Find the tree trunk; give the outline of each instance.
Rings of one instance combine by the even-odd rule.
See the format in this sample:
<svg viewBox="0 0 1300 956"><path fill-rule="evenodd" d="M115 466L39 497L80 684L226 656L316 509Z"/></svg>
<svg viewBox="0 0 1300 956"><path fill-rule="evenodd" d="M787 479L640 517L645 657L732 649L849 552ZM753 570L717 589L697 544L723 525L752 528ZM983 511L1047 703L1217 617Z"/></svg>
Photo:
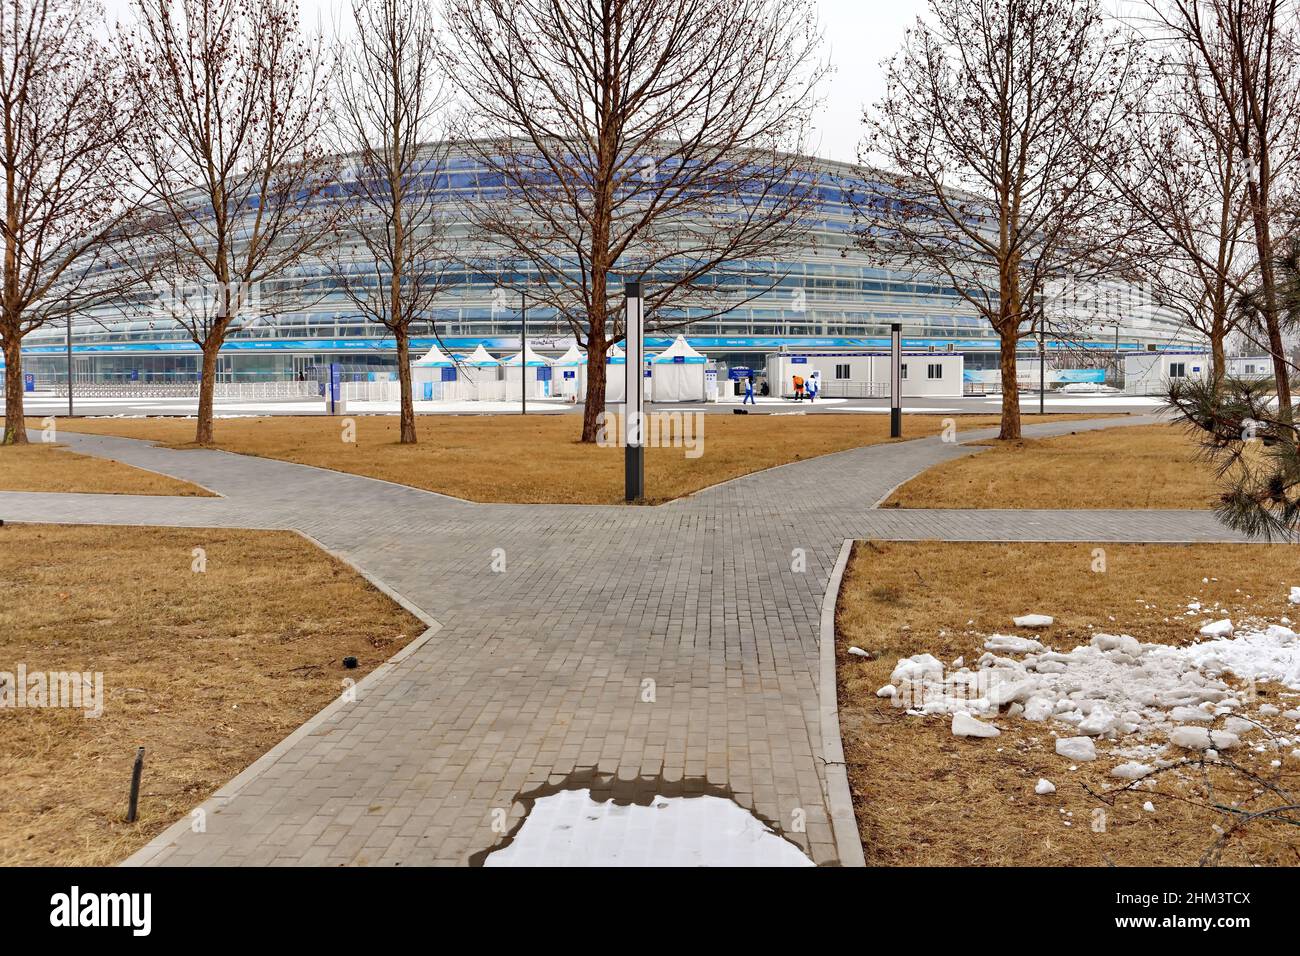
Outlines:
<svg viewBox="0 0 1300 956"><path fill-rule="evenodd" d="M409 338L409 328L403 326L395 330L400 391L400 444L417 444L417 437L414 412Z"/></svg>
<svg viewBox="0 0 1300 956"><path fill-rule="evenodd" d="M1216 315L1211 327L1210 338L1212 361L1211 379L1216 393L1226 374L1225 339L1224 324L1221 318Z"/></svg>
<svg viewBox="0 0 1300 956"><path fill-rule="evenodd" d="M199 445L211 445L214 441L213 422L215 379L216 367L220 349L205 343L202 354L202 364L195 443Z"/></svg>
<svg viewBox="0 0 1300 956"><path fill-rule="evenodd" d="M587 353L587 385L584 403L582 441L596 441L605 410L607 387L607 368L603 330L592 329L589 335Z"/></svg>
<svg viewBox="0 0 1300 956"><path fill-rule="evenodd" d="M4 345L5 371L5 424L2 444L8 445L28 443L24 418L24 404L23 377L21 361L21 340L17 335L6 337Z"/></svg>
<svg viewBox="0 0 1300 956"><path fill-rule="evenodd" d="M1266 175L1261 164L1261 186L1248 181L1248 192L1251 202L1261 287L1263 292L1262 310L1271 354L1279 406L1279 416L1286 420L1291 418L1291 395L1288 364L1285 354L1280 326L1273 255L1271 244L1271 230L1268 216Z"/></svg>
<svg viewBox="0 0 1300 956"><path fill-rule="evenodd" d="M1001 429L998 438L1002 440L1018 440L1021 436L1021 418L1017 371L1018 326L1013 326L1007 331L1000 331L1000 372L1002 391Z"/></svg>
<svg viewBox="0 0 1300 956"><path fill-rule="evenodd" d="M604 410L606 390L606 368L604 364L605 322L608 300L606 286L608 271L600 261L593 261L592 278L591 312L588 321L588 388L584 410L581 443L597 443L600 431L599 417ZM630 397L625 395L625 404ZM593 366L593 355L596 362Z"/></svg>

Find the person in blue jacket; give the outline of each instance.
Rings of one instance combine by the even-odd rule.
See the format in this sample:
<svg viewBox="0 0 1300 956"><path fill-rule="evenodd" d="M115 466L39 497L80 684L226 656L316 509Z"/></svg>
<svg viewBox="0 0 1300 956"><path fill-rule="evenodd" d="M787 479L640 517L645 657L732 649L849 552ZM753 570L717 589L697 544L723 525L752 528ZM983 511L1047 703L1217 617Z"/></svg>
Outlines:
<svg viewBox="0 0 1300 956"><path fill-rule="evenodd" d="M746 378L745 393L742 404L757 404L754 395L754 380L752 374Z"/></svg>

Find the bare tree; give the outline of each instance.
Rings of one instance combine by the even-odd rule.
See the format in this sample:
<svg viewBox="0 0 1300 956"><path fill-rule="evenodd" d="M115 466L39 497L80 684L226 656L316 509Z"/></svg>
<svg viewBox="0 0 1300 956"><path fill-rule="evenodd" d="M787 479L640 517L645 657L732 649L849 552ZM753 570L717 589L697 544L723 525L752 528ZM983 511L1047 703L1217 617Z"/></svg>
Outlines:
<svg viewBox="0 0 1300 956"><path fill-rule="evenodd" d="M1283 338L1285 316L1279 300L1274 232L1280 211L1278 192L1291 172L1300 149L1300 34L1294 5L1277 0L1152 0L1150 7L1166 35L1185 50L1201 81L1215 90L1220 102L1230 105L1227 116L1236 151L1244 167L1246 200L1253 229L1257 288L1246 315L1255 316L1272 359L1279 405L1286 416L1292 415L1289 370Z"/></svg>
<svg viewBox="0 0 1300 956"><path fill-rule="evenodd" d="M4 176L3 263L0 279L0 343L3 347L6 375L4 444L26 443L21 343L28 333L86 308L104 295L105 285L96 275L109 236L117 229L129 207L122 183L124 131L132 117L121 101L121 81L112 55L94 35L103 13L92 0L0 0L0 170Z"/></svg>
<svg viewBox="0 0 1300 956"><path fill-rule="evenodd" d="M1097 0L930 0L928 16L920 18L887 68L887 93L864 117L868 133L861 152L864 163L880 160L891 172L868 176L884 183L879 191L860 200L860 241L865 248L950 282L955 292L988 321L999 338L1002 393L1001 439L1017 439L1021 433L1015 357L1021 338L1034 334L1047 311L1046 292L1055 282L1099 280L1115 270L1114 242L1128 230L1102 172L1121 155L1116 129L1132 109L1133 55L1106 23Z"/></svg>
<svg viewBox="0 0 1300 956"><path fill-rule="evenodd" d="M1250 254L1251 224L1246 188L1246 167L1234 129L1233 115L1241 110L1241 92L1234 76L1221 88L1199 67L1199 54L1185 44L1162 50L1148 65L1156 77L1134 118L1129 137L1129 161L1112 167L1114 181L1144 227L1134 242L1133 275L1155 304L1178 315L1185 326L1205 336L1210 344L1216 383L1226 374L1225 341L1240 322L1242 297L1249 292L1254 260ZM1220 34L1213 44L1220 50L1228 39Z"/></svg>
<svg viewBox="0 0 1300 956"><path fill-rule="evenodd" d="M610 296L619 277L645 279L648 332L676 329L735 307L779 283L781 276L744 276L746 291L726 295L717 291L720 273L747 259L778 256L806 240L805 214L814 198L811 166L800 154L824 65L816 58L820 35L808 0L447 0L448 62L464 89L469 118L462 131L480 168L479 189L467 202L484 260L502 271L501 284L522 290L567 325L588 354L589 372L582 441L596 442L605 398L607 349L624 335L622 315Z"/></svg>
<svg viewBox="0 0 1300 956"><path fill-rule="evenodd" d="M365 320L382 326L395 337L401 394L400 443L417 442L412 392L410 342L412 321L432 322L432 305L450 284L446 189L438 186L445 167L446 146L443 120L448 102L438 62L439 32L428 0L353 0L356 39L349 39L334 101L340 152L353 153L352 168L344 172L349 195L340 208L343 239L334 265L335 283Z"/></svg>
<svg viewBox="0 0 1300 956"><path fill-rule="evenodd" d="M124 38L128 83L141 118L131 152L135 171L147 197L148 238L123 257L129 266L157 268L163 287L152 308L168 311L203 351L196 442L207 445L213 441L213 398L218 355L227 338L273 311L302 301L303 286L291 273L331 237L332 204L319 199L335 176L323 145L328 69L319 39L301 34L293 0L135 0L136 22Z"/></svg>

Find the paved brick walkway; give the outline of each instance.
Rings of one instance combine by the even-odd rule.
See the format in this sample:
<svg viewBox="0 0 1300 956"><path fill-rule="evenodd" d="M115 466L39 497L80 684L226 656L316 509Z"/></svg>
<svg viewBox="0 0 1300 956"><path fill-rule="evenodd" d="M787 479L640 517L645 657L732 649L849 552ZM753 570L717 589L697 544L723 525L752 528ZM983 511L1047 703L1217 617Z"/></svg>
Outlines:
<svg viewBox="0 0 1300 956"><path fill-rule="evenodd" d="M181 822L131 860L168 864L464 864L500 844L527 811L519 795L568 785L591 787L595 797L726 793L786 834L820 864L839 859L827 814L818 713L818 621L827 579L844 538L989 540L1238 541L1204 512L903 511L873 509L892 487L930 466L980 450L931 439L860 449L772 469L654 508L474 504L365 478L220 452L166 450L130 440L62 433L59 438L74 448L203 484L224 498L190 498L0 493L0 518L20 521L298 529L312 536L441 624L440 630L343 706L283 745L207 803L207 832L192 833ZM1034 427L1039 436L1118 424L1082 421ZM497 548L504 549L505 572L491 570Z"/></svg>

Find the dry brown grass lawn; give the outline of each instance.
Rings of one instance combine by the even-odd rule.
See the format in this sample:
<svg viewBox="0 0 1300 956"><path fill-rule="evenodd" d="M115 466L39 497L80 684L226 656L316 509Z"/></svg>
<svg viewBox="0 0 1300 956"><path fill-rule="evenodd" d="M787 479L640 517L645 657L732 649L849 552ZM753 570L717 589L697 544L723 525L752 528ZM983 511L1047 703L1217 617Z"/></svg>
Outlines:
<svg viewBox="0 0 1300 956"><path fill-rule="evenodd" d="M998 718L1003 734L991 739L958 739L951 734L950 718L911 716L875 695L901 657L930 652L943 661L978 658L986 634L1015 632L1011 616L1031 612L1051 613L1057 621L1041 640L1065 652L1099 632L1130 634L1145 642L1188 644L1203 618L1186 615L1188 601L1222 605L1214 617L1256 615L1275 621L1297 608L1287 603L1288 586L1300 583L1300 557L1291 546L1205 545L1190 546L1106 545L1107 573L1092 573L1093 545L1030 544L858 543L836 610L840 716L858 822L868 863L883 865L1195 865L1220 836L1211 827L1230 828L1232 814L1207 807L1209 803L1234 804L1249 810L1275 805L1279 799L1252 781L1221 767L1165 770L1129 792L1108 771L1126 758L1106 756L1111 744L1098 743L1098 760L1069 771L1070 762L1054 753L1053 729L1069 737L1066 726ZM1222 863L1294 866L1300 863L1300 826L1258 820L1236 832L1223 851ZM1278 751L1232 750L1232 758L1271 784L1300 795L1300 760L1289 755L1295 740ZM1259 684L1260 703L1274 702L1283 710L1300 706L1300 694L1269 683ZM1278 733L1295 738L1294 721L1264 717ZM1059 790L1048 797L1033 793L1039 776L1051 780ZM1105 833L1091 828L1095 808L1108 813ZM846 653L853 644L877 655L869 661ZM1154 815L1141 809L1148 799L1157 807Z"/></svg>
<svg viewBox="0 0 1300 956"><path fill-rule="evenodd" d="M337 696L344 676L360 678L424 630L423 625L350 569L292 533L92 527L7 525L0 529L0 577L6 596L0 615L0 671L15 673L20 661L32 672L103 672L104 714L95 720L66 709L0 708L0 863L8 865L107 865L121 860L190 810ZM138 823L124 823L132 764L137 745L147 748ZM206 572L191 571L195 546L206 550ZM349 654L359 658L359 669L344 671L340 660Z"/></svg>
<svg viewBox="0 0 1300 956"><path fill-rule="evenodd" d="M946 463L922 473L893 492L884 507L937 508L1202 509L1212 507L1217 493L1211 465L1196 459L1197 446L1184 429L1174 425L1151 425L1092 431L1045 439L1031 439L1012 443L982 442L993 449Z"/></svg>
<svg viewBox="0 0 1300 956"><path fill-rule="evenodd" d="M581 445L577 440L581 422L576 415L539 414L527 416L422 416L418 422L420 441L416 446L400 446L396 416L357 416L355 443L342 442L342 419L323 416L222 419L215 424L218 448L370 476L472 500L492 502L603 504L623 501L623 454L621 448ZM669 500L742 475L797 460L888 441L888 416L863 414L769 415L704 415L702 455L687 459L682 448L648 448L646 484L650 502ZM111 434L181 445L192 440L194 421L182 419L75 419L59 421L65 430ZM904 417L905 438L939 435L945 417L916 415ZM962 430L998 424L995 417L973 416L959 418ZM1045 416L1047 421L1088 416Z"/></svg>
<svg viewBox="0 0 1300 956"><path fill-rule="evenodd" d="M28 445L0 446L0 491L99 493L147 495L211 496L211 492L193 484L133 467L116 460L80 455L54 443L35 442Z"/></svg>

